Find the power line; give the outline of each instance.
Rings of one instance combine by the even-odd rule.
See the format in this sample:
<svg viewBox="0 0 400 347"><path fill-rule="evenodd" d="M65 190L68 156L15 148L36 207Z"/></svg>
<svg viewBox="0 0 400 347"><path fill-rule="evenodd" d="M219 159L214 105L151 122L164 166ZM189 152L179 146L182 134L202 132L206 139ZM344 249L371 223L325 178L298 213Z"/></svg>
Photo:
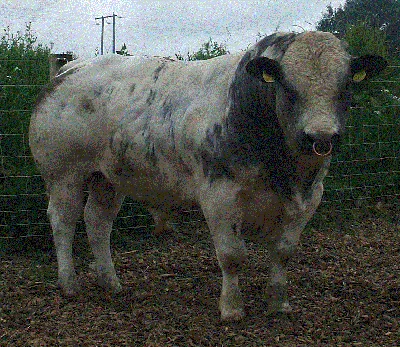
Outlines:
<svg viewBox="0 0 400 347"><path fill-rule="evenodd" d="M105 19L108 18L113 18L113 30L112 49L112 53L115 53L116 51L115 47L116 43L116 18L122 18L121 16L117 16L113 11L113 14L108 16L106 16L96 17L95 20L97 20L101 19L101 50L100 52L102 56L104 53L104 33ZM109 24L108 21L107 24Z"/></svg>

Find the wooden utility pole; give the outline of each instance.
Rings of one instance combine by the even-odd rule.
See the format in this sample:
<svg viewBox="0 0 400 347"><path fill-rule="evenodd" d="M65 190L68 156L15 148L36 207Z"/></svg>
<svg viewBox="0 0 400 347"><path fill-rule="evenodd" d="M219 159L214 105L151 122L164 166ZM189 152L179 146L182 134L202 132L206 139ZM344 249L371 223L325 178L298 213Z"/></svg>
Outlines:
<svg viewBox="0 0 400 347"><path fill-rule="evenodd" d="M105 54L104 53L104 29L105 19L104 17L100 18L102 19L102 23L101 26L102 24L101 33L101 55Z"/></svg>
<svg viewBox="0 0 400 347"><path fill-rule="evenodd" d="M104 53L104 29L105 19L108 18L113 18L113 28L112 47L112 53L115 53L116 51L116 17L121 18L114 13L112 15L106 16L96 17L95 20L97 20L101 19L102 22L101 27L102 25L101 34L101 47L100 54L103 55Z"/></svg>
<svg viewBox="0 0 400 347"><path fill-rule="evenodd" d="M116 38L116 29L115 31L116 23L116 16L113 12L113 40L112 53L115 54L116 48L115 50Z"/></svg>

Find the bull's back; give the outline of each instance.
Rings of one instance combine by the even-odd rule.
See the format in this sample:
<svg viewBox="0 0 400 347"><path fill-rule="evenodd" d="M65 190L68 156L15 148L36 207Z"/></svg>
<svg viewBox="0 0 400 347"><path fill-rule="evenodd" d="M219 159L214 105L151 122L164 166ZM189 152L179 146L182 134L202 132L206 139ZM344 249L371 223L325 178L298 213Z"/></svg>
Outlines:
<svg viewBox="0 0 400 347"><path fill-rule="evenodd" d="M66 167L77 166L85 167L89 170L99 170L103 160L108 160L110 142L117 133L125 132L124 139L128 136L133 148L146 154L147 149L143 144L150 142L156 146L155 150L165 153L172 153L185 157L184 153L177 154L183 136L192 144L201 142L201 136L208 124L213 122L212 118L221 113L225 106L223 98L227 96L227 85L231 77L226 71L231 70L236 60L229 57L207 62L185 63L162 58L154 59L109 56L104 58L77 62L65 65L53 82L53 86L38 105L32 117L30 129L30 143L33 154L42 172L64 172ZM145 131L148 136L144 141L142 135Z"/></svg>

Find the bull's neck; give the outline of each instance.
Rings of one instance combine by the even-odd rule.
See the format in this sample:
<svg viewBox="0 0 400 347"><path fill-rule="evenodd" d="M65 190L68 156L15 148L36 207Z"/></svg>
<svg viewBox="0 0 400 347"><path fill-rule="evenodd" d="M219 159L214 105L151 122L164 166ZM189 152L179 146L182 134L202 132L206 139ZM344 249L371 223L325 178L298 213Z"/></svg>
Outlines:
<svg viewBox="0 0 400 347"><path fill-rule="evenodd" d="M227 116L226 133L232 146L239 151L245 153L247 159L255 163L259 161L263 161L265 157L276 155L275 151L277 146L281 147L284 136L275 113L275 92L274 87L262 83L257 80L245 72L241 62L238 67L232 82L229 92L229 108Z"/></svg>

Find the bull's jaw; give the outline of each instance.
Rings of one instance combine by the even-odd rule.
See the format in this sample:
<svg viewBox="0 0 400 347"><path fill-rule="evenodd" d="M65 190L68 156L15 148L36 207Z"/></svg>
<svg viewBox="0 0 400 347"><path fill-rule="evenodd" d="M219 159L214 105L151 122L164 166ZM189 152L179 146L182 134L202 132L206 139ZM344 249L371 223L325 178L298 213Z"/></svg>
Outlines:
<svg viewBox="0 0 400 347"><path fill-rule="evenodd" d="M323 166L327 163L330 163L332 157L332 153L326 156L319 156L313 153L307 154L302 153L298 151L293 157L296 167L296 174L303 177L307 175L307 173Z"/></svg>
<svg viewBox="0 0 400 347"><path fill-rule="evenodd" d="M295 182L302 182L296 187L303 195L307 196L307 192L313 189L316 184L320 184L323 180L327 173L330 165L331 159L331 155L324 157L311 154L301 154L294 157L295 163Z"/></svg>

